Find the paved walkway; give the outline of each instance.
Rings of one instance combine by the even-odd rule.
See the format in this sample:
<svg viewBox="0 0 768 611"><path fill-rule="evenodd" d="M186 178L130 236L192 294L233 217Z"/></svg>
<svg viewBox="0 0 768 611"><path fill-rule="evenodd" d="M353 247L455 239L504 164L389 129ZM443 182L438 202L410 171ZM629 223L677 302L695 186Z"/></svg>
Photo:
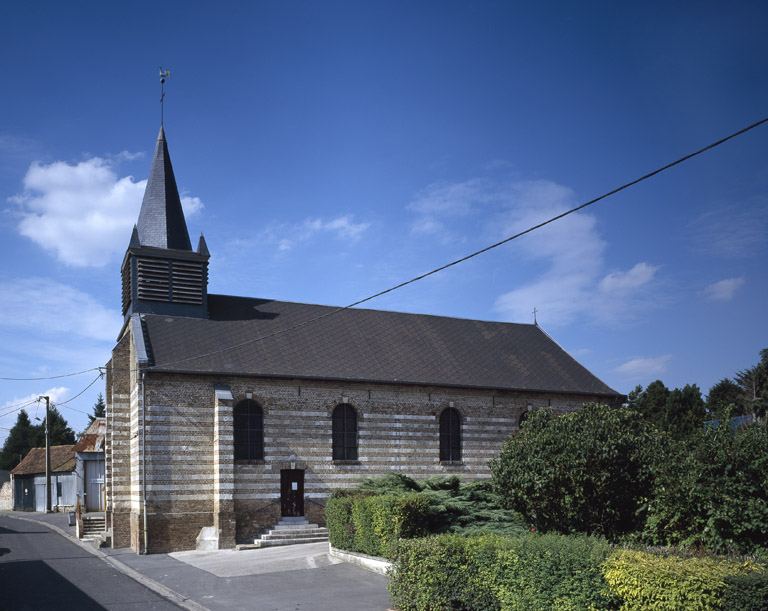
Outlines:
<svg viewBox="0 0 768 611"><path fill-rule="evenodd" d="M9 517L36 521L80 543L83 547L181 607L193 611L246 610L263 611L386 611L391 606L386 577L348 564L329 556L327 543L320 543L238 551L232 550L179 552L168 554L137 555L130 550L95 549L93 545L78 541L65 513L0 512Z"/></svg>

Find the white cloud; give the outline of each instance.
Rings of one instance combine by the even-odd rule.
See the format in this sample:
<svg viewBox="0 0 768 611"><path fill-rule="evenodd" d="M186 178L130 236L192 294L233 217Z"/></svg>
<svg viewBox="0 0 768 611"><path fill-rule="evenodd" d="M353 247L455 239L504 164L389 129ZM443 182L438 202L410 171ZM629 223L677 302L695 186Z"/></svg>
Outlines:
<svg viewBox="0 0 768 611"><path fill-rule="evenodd" d="M18 231L45 249L54 253L60 261L68 265L101 267L123 254L130 238L131 230L137 219L146 184L146 180L135 182L132 176L118 178L110 161L96 157L71 165L61 161L46 165L32 163L24 178L24 194L9 199L18 205L21 218ZM183 197L182 204L187 215L193 214L203 207L199 198ZM131 156L135 154L124 152L122 156Z"/></svg>
<svg viewBox="0 0 768 611"><path fill-rule="evenodd" d="M469 215L478 210L480 206L492 202L496 194L492 186L485 179L472 179L461 183L437 183L430 185L417 194L416 198L407 206L407 210L417 215L411 226L411 232L415 234L434 235L440 235L445 239L451 239L451 234L447 230L447 226L439 218L460 218Z"/></svg>
<svg viewBox="0 0 768 611"><path fill-rule="evenodd" d="M87 338L100 341L113 342L120 327L121 321L120 312L105 308L90 295L67 285L46 278L29 278L15 281L0 283L0 294L4 295L0 303L0 326L10 328L35 330L36 335L58 333Z"/></svg>
<svg viewBox="0 0 768 611"><path fill-rule="evenodd" d="M268 244L276 248L279 254L285 254L292 250L298 245L309 241L321 234L331 234L337 239L355 243L360 239L371 224L363 222L355 223L351 215L345 215L329 220L308 218L302 224L292 225L281 223L273 223L265 228L255 240L235 240L229 244L241 246L255 241L259 244Z"/></svg>
<svg viewBox="0 0 768 611"><path fill-rule="evenodd" d="M762 253L768 240L768 198L762 197L734 205L721 206L699 216L688 226L694 249L700 253L723 258L748 258Z"/></svg>
<svg viewBox="0 0 768 611"><path fill-rule="evenodd" d="M711 284L704 289L704 293L707 299L713 301L729 301L733 298L736 291L744 284L745 280L742 276L737 278L728 278Z"/></svg>
<svg viewBox="0 0 768 611"><path fill-rule="evenodd" d="M631 379L638 379L653 378L659 376L667 371L667 365L671 358L671 355L661 355L661 356L649 358L634 358L614 369L614 371L624 375Z"/></svg>
<svg viewBox="0 0 768 611"><path fill-rule="evenodd" d="M349 215L326 221L319 219L307 219L304 224L304 234L302 239L308 239L317 233L323 232L336 233L337 237L357 241L370 226L370 223L354 223Z"/></svg>
<svg viewBox="0 0 768 611"><path fill-rule="evenodd" d="M642 261L626 272L614 272L609 274L602 279L599 285L600 290L606 293L624 293L634 290L647 284L652 281L656 272L660 268L657 266L652 266Z"/></svg>
<svg viewBox="0 0 768 611"><path fill-rule="evenodd" d="M510 283L517 280L520 284L496 298L495 308L505 319L515 321L530 320L533 307L539 308L539 322L550 327L566 324L578 318L587 318L601 322L619 322L630 317L653 282L658 267L642 262L626 271L616 271L606 274L604 255L606 244L600 233L596 218L585 212L576 212L512 241L502 252L511 253ZM432 185L418 194L407 210L419 215L411 226L411 233L444 241L466 235L473 222L485 223L485 233L492 239L503 239L517 234L568 211L577 205L575 194L568 187L546 180L496 182L485 179L473 179L461 183Z"/></svg>

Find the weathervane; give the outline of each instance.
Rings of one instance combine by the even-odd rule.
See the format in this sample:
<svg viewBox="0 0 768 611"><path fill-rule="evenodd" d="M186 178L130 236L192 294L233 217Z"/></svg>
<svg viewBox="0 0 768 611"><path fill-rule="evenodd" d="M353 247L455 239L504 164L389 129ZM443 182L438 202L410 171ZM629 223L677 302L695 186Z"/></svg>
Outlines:
<svg viewBox="0 0 768 611"><path fill-rule="evenodd" d="M161 106L161 127L163 126L164 112L164 98L165 94L164 89L164 85L166 77L170 79L171 78L171 74L169 69L163 70L163 68L159 66L159 71L161 86L161 98L160 102Z"/></svg>

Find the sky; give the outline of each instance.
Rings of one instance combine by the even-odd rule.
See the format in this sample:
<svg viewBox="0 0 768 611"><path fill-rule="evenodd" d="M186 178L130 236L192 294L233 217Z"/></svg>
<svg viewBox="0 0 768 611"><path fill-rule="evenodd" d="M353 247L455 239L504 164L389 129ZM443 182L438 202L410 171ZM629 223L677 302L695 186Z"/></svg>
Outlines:
<svg viewBox="0 0 768 611"><path fill-rule="evenodd" d="M755 2L474 2L443 0L184 2L11 2L0 4L0 323L0 444L25 404L30 418L42 417L41 395L50 396L75 431L82 431L104 382L99 376L121 329L120 266L138 213L160 122L159 66L172 72L165 86L164 127L193 245L202 231L211 252L209 292L344 306L473 253L681 158L768 116L768 3ZM719 380L757 363L768 342L768 124L764 124L676 167L532 233L364 305L371 308L520 323L537 323L602 381L623 394L660 378L670 389L696 383L704 394Z"/></svg>

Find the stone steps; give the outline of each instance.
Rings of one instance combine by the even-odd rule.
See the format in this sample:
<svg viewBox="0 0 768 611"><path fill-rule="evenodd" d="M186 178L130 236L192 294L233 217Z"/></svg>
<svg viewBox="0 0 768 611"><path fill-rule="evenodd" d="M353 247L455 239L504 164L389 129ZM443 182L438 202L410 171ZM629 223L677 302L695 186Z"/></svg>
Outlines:
<svg viewBox="0 0 768 611"><path fill-rule="evenodd" d="M328 541L328 532L326 528L320 527L316 524L311 524L304 518L282 518L275 526L269 529L258 538L254 540L253 546L247 546L257 548L289 545L322 542Z"/></svg>
<svg viewBox="0 0 768 611"><path fill-rule="evenodd" d="M91 517L83 516L83 536L98 535L105 531L106 525L104 517Z"/></svg>

